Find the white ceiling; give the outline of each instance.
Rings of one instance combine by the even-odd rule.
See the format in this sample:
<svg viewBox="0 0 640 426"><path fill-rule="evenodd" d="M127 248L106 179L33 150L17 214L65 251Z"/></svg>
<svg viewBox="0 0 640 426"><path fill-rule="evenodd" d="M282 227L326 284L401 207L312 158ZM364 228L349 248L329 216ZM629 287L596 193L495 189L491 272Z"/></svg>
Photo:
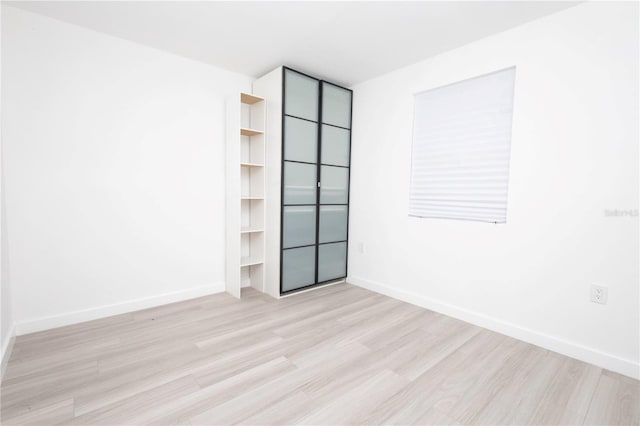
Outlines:
<svg viewBox="0 0 640 426"><path fill-rule="evenodd" d="M7 4L61 20L251 76L258 77L280 65L286 65L325 79L350 86L398 68L569 7L577 2L547 1L501 1L365 2L210 2L172 1L42 1L32 2L22 1Z"/></svg>

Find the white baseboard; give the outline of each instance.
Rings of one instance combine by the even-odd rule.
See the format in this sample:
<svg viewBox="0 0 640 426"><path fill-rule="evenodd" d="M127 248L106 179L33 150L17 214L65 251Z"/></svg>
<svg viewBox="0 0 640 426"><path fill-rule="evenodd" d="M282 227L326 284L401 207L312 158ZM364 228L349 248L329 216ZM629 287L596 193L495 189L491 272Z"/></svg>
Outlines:
<svg viewBox="0 0 640 426"><path fill-rule="evenodd" d="M15 324L15 334L19 336L26 334L68 325L97 319L148 308L195 298L212 294L225 292L225 283L217 283L215 284L143 298L136 299L114 304L106 305L47 317L43 317L19 322Z"/></svg>
<svg viewBox="0 0 640 426"><path fill-rule="evenodd" d="M15 326L12 325L8 335L6 341L2 342L2 349L0 361L0 383L5 371L6 367L10 358L15 340L16 335L15 330Z"/></svg>
<svg viewBox="0 0 640 426"><path fill-rule="evenodd" d="M479 313L468 310L436 300L422 296L416 293L398 289L388 285L357 277L347 277L347 282L375 292L462 320L469 323L494 331L588 363L640 380L640 363L625 359L546 334L510 323Z"/></svg>

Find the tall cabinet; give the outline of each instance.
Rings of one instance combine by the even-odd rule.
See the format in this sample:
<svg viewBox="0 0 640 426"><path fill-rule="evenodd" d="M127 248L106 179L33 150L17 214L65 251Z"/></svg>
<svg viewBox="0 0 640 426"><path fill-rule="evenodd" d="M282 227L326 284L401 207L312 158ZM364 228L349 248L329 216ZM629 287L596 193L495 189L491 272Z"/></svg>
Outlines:
<svg viewBox="0 0 640 426"><path fill-rule="evenodd" d="M265 186L266 229L265 240L265 272L264 291L275 297L346 278L347 272L348 220L352 94L350 90L282 66L254 82L254 94L267 99L267 120Z"/></svg>

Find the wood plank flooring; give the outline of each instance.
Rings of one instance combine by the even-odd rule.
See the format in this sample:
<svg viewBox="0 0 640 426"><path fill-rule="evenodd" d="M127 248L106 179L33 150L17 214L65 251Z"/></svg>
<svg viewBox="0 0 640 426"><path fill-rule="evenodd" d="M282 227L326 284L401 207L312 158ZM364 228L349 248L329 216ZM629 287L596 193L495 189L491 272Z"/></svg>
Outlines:
<svg viewBox="0 0 640 426"><path fill-rule="evenodd" d="M546 424L639 425L640 416L640 382L502 335L347 284L339 284L277 300L245 288L242 301L221 294L18 337L1 386L1 424L128 425L148 424L165 425L288 424Z"/></svg>

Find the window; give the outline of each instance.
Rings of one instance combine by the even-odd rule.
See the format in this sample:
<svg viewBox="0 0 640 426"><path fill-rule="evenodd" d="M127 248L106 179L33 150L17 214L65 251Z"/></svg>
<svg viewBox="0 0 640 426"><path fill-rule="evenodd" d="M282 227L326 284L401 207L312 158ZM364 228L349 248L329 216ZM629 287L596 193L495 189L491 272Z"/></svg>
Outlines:
<svg viewBox="0 0 640 426"><path fill-rule="evenodd" d="M515 73L515 67L416 94L415 99L409 216L467 220L499 223L506 223L511 132Z"/></svg>

